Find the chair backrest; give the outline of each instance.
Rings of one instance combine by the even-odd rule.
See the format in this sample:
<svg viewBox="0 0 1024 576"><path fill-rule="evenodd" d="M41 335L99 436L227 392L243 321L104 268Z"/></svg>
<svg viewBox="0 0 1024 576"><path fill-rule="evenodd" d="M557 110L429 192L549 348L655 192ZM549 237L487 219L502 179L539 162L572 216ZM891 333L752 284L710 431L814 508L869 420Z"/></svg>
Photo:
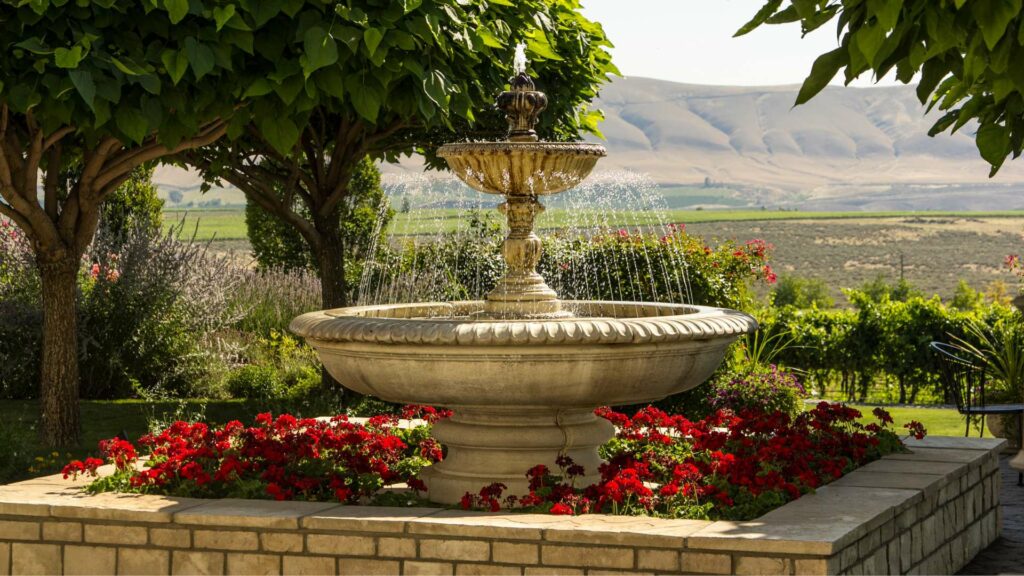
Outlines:
<svg viewBox="0 0 1024 576"><path fill-rule="evenodd" d="M953 397L958 410L963 413L966 408L975 407L984 402L982 388L984 381L985 370L983 366L972 360L970 355L961 348L950 344L939 342L931 342L930 347L936 354L939 360L940 373L943 385L948 395Z"/></svg>

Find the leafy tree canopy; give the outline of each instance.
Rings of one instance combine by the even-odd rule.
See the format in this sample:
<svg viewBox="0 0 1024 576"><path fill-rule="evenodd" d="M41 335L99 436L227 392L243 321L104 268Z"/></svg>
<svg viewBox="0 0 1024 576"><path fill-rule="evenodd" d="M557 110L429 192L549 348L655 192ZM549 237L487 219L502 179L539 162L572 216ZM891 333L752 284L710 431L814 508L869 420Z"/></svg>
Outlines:
<svg viewBox="0 0 1024 576"><path fill-rule="evenodd" d="M936 107L944 113L929 131L932 136L947 130L954 132L973 120L977 122L976 142L981 155L992 167L990 175L994 175L1008 156L1018 157L1024 148L1024 68L1019 64L1024 57L1024 23L1021 0L767 0L757 14L736 35L746 34L764 24L800 22L804 35L836 19L839 47L817 58L797 97L797 105L806 102L823 89L840 70L844 71L846 84L868 71L878 79L893 71L898 80L908 84L920 73L917 96L930 110Z"/></svg>

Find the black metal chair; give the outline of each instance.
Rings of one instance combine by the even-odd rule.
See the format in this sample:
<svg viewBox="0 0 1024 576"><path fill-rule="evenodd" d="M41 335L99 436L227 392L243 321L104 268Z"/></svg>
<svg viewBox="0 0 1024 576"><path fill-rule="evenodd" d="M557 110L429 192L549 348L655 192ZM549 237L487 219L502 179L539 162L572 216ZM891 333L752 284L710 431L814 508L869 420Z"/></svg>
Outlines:
<svg viewBox="0 0 1024 576"><path fill-rule="evenodd" d="M966 423L965 436L969 436L970 425L972 416L982 416L990 414L1007 415L1017 414L1019 432L1024 426L1024 404L987 404L985 394L986 370L983 364L975 360L963 349L954 345L938 342L931 342L930 347L938 356L942 381L946 394L953 397L959 413L965 416ZM1017 485L1024 485L1024 473L1020 473ZM983 421L980 436L984 436L985 425Z"/></svg>

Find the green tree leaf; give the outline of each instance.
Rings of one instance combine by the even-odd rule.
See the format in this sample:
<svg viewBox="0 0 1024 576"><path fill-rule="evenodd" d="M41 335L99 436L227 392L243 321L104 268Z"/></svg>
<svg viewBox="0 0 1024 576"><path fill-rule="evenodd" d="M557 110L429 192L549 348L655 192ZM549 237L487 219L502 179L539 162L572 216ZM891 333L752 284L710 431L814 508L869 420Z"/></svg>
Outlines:
<svg viewBox="0 0 1024 576"><path fill-rule="evenodd" d="M351 101L357 113L370 122L376 122L381 106L381 99L380 95L375 88L365 83L357 84L351 87L348 93Z"/></svg>
<svg viewBox="0 0 1024 576"><path fill-rule="evenodd" d="M450 96L448 90L448 85L447 80L443 73L439 70L432 70L423 80L424 91L433 104L438 107L443 109L447 109Z"/></svg>
<svg viewBox="0 0 1024 576"><path fill-rule="evenodd" d="M189 36L185 42L185 52L189 63L197 81L202 79L206 75L213 70L216 61L213 51L204 43Z"/></svg>
<svg viewBox="0 0 1024 576"><path fill-rule="evenodd" d="M81 46L77 45L69 49L65 48L57 48L54 53L55 61L56 65L60 68L69 69L77 68L83 57L83 51Z"/></svg>
<svg viewBox="0 0 1024 576"><path fill-rule="evenodd" d="M213 8L213 14L217 27L215 28L219 31L233 18L236 12L235 6L231 4L224 6L218 6Z"/></svg>
<svg viewBox="0 0 1024 576"><path fill-rule="evenodd" d="M189 13L189 0L163 0L164 6L168 13L172 24L177 24Z"/></svg>
<svg viewBox="0 0 1024 576"><path fill-rule="evenodd" d="M384 32L382 30L375 28L369 28L364 31L364 41L371 56L373 56L384 36Z"/></svg>
<svg viewBox="0 0 1024 576"><path fill-rule="evenodd" d="M177 85L187 71L188 67L188 58L184 51L177 51L169 49L162 51L161 60L166 70L172 81L173 85Z"/></svg>
<svg viewBox="0 0 1024 576"><path fill-rule="evenodd" d="M1010 144L1009 131L1005 126L993 123L981 125L976 135L976 141L977 147L982 157L992 165L994 174L1001 165L1010 151Z"/></svg>
<svg viewBox="0 0 1024 576"><path fill-rule="evenodd" d="M839 70L848 60L848 51L844 48L840 47L817 58L813 64L811 72L801 87L796 100L796 106L806 102L819 92L826 87Z"/></svg>
<svg viewBox="0 0 1024 576"><path fill-rule="evenodd" d="M293 121L286 116L273 114L265 114L257 118L257 124L261 133L276 151L283 155L288 155L298 139L299 135L299 130Z"/></svg>
<svg viewBox="0 0 1024 576"><path fill-rule="evenodd" d="M304 76L308 79L311 74L321 68L334 64L338 59L338 53L336 41L326 33L324 29L315 25L306 31L303 44L305 52L304 56L303 69Z"/></svg>
<svg viewBox="0 0 1024 576"><path fill-rule="evenodd" d="M137 108L125 106L123 107L118 107L114 114L116 125L124 134L137 144L141 144L148 134L148 125L145 116Z"/></svg>
<svg viewBox="0 0 1024 576"><path fill-rule="evenodd" d="M985 43L989 50L993 50L1006 31L1008 24L1021 12L1022 0L973 0L970 9L982 33Z"/></svg>
<svg viewBox="0 0 1024 576"><path fill-rule="evenodd" d="M69 76L73 84L81 97L90 108L94 110L94 104L96 89L94 81L91 72L76 69L69 72Z"/></svg>

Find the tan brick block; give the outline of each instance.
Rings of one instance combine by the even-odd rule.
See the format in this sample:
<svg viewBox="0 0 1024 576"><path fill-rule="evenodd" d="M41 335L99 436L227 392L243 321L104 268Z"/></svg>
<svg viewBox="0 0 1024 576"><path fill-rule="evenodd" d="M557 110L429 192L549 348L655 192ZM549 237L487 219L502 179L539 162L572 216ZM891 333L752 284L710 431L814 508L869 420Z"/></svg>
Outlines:
<svg viewBox="0 0 1024 576"><path fill-rule="evenodd" d="M309 552L314 553L354 556L372 556L376 555L374 538L369 537L320 534L309 534L306 541Z"/></svg>
<svg viewBox="0 0 1024 576"><path fill-rule="evenodd" d="M204 552L175 550L172 554L172 574L181 575L199 574L204 575L219 575L224 574L225 554L218 552Z"/></svg>
<svg viewBox="0 0 1024 576"><path fill-rule="evenodd" d="M277 575L281 573L281 557L277 555L265 554L232 553L227 555L227 566L226 573L230 575L255 575L264 576Z"/></svg>
<svg viewBox="0 0 1024 576"><path fill-rule="evenodd" d="M334 575L336 571L336 560L330 557L310 556L295 556L287 555L283 557L283 569L282 573L286 575L303 576L307 576Z"/></svg>
<svg viewBox="0 0 1024 576"><path fill-rule="evenodd" d="M384 557L407 558L416 558L417 553L415 540L408 538L399 538L379 537L377 545L377 557Z"/></svg>
<svg viewBox="0 0 1024 576"><path fill-rule="evenodd" d="M526 565L539 563L539 546L535 544L502 542L494 542L492 545L493 562Z"/></svg>
<svg viewBox="0 0 1024 576"><path fill-rule="evenodd" d="M145 548L119 548L117 574L122 575L140 576L145 575L166 575L170 573L170 551Z"/></svg>
<svg viewBox="0 0 1024 576"><path fill-rule="evenodd" d="M474 561L486 561L490 559L490 545L487 541L471 540L449 540L425 539L420 541L420 557L427 559L444 559Z"/></svg>
<svg viewBox="0 0 1024 576"><path fill-rule="evenodd" d="M829 568L828 561L823 558L817 558L813 559L795 559L795 572L798 576L809 575L818 575L825 576L832 573Z"/></svg>
<svg viewBox="0 0 1024 576"><path fill-rule="evenodd" d="M261 533L259 536L261 546L264 551L277 552L302 553L304 544L303 535L297 533L272 532L268 533Z"/></svg>
<svg viewBox="0 0 1024 576"><path fill-rule="evenodd" d="M155 546L177 548L191 548L191 535L190 531L186 529L170 528L151 528L149 532L150 540L150 544Z"/></svg>
<svg viewBox="0 0 1024 576"><path fill-rule="evenodd" d="M65 545L64 550L63 562L65 575L114 574L116 565L116 548L106 547Z"/></svg>
<svg viewBox="0 0 1024 576"><path fill-rule="evenodd" d="M455 568L455 572L456 576L477 576L500 575L521 575L522 571L521 568L514 566L502 566L491 564L458 563Z"/></svg>
<svg viewBox="0 0 1024 576"><path fill-rule="evenodd" d="M715 574L730 574L732 571L732 563L731 558L728 554L723 554L692 552L682 552L681 557L682 571L690 573Z"/></svg>
<svg viewBox="0 0 1024 576"><path fill-rule="evenodd" d="M9 568L10 566L10 543L0 543L0 576L7 576L10 572Z"/></svg>
<svg viewBox="0 0 1024 576"><path fill-rule="evenodd" d="M541 551L543 564L547 565L581 567L614 568L630 569L634 566L634 550L629 548L603 547L588 547L543 545Z"/></svg>
<svg viewBox="0 0 1024 576"><path fill-rule="evenodd" d="M638 550L638 568L642 570L649 570L678 572L680 569L679 553L674 550Z"/></svg>
<svg viewBox="0 0 1024 576"><path fill-rule="evenodd" d="M84 530L84 536L85 542L92 543L126 545L143 545L147 543L147 531L146 527L132 526L98 525L86 524Z"/></svg>
<svg viewBox="0 0 1024 576"><path fill-rule="evenodd" d="M439 575L452 575L455 569L451 563L411 561L406 560L403 564L402 574L411 576L422 575L428 576Z"/></svg>
<svg viewBox="0 0 1024 576"><path fill-rule="evenodd" d="M766 575L789 574L790 570L789 560L781 558L740 556L742 557L737 558L735 574L740 575Z"/></svg>
<svg viewBox="0 0 1024 576"><path fill-rule="evenodd" d="M584 571L581 569L563 568L561 567L556 569L552 568L536 567L525 567L525 576L550 576L554 574L561 576L583 575Z"/></svg>
<svg viewBox="0 0 1024 576"><path fill-rule="evenodd" d="M36 541L40 539L40 524L36 522L15 521L7 520L0 520L0 539L11 540Z"/></svg>
<svg viewBox="0 0 1024 576"><path fill-rule="evenodd" d="M240 551L254 551L258 549L259 543L257 533L245 531L223 530L194 530L193 535L193 547L199 549L231 550Z"/></svg>
<svg viewBox="0 0 1024 576"><path fill-rule="evenodd" d="M11 573L18 575L33 575L37 574L46 575L58 574L62 573L62 558L60 545L48 544L13 543L11 547Z"/></svg>
<svg viewBox="0 0 1024 576"><path fill-rule="evenodd" d="M400 561L395 561L381 560L358 558L340 558L338 561L338 575L391 575L400 573Z"/></svg>
<svg viewBox="0 0 1024 576"><path fill-rule="evenodd" d="M42 524L42 540L49 542L81 542L83 537L83 529L81 524L76 522L65 522L57 521L55 522L46 522Z"/></svg>

